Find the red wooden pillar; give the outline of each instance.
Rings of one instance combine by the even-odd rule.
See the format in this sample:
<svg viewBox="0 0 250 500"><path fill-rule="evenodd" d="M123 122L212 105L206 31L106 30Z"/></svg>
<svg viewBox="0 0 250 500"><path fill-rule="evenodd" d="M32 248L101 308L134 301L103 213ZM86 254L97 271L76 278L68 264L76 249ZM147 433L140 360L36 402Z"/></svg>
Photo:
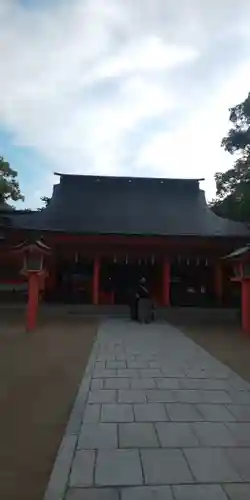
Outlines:
<svg viewBox="0 0 250 500"><path fill-rule="evenodd" d="M36 273L30 273L28 277L28 296L27 317L27 321L26 326L28 331L31 331L35 329L37 321L37 316L39 296L39 283L40 279L38 274Z"/></svg>
<svg viewBox="0 0 250 500"><path fill-rule="evenodd" d="M99 284L100 266L100 262L99 258L95 258L94 262L93 273L93 280L92 297L92 301L94 305L98 305L99 301Z"/></svg>
<svg viewBox="0 0 250 500"><path fill-rule="evenodd" d="M246 333L250 336L250 280L248 279L243 279L241 285L241 292L242 322L242 327L245 333Z"/></svg>
<svg viewBox="0 0 250 500"><path fill-rule="evenodd" d="M217 304L221 304L222 303L223 293L223 273L221 265L218 262L215 266L214 284L215 286L215 293Z"/></svg>
<svg viewBox="0 0 250 500"><path fill-rule="evenodd" d="M162 292L162 301L164 306L169 306L170 304L170 263L167 261L165 261L163 265L163 269Z"/></svg>

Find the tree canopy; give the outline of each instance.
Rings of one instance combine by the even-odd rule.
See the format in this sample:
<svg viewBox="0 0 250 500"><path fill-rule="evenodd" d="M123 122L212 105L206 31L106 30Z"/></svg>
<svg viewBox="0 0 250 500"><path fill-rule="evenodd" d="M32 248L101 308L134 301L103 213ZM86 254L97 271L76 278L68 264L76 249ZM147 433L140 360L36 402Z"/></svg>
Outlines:
<svg viewBox="0 0 250 500"><path fill-rule="evenodd" d="M47 208L51 200L51 198L46 196L43 196L39 199L41 200L43 204L42 207L38 208L39 211L45 209L43 208Z"/></svg>
<svg viewBox="0 0 250 500"><path fill-rule="evenodd" d="M232 125L226 137L223 138L221 144L224 149L232 155L236 155L236 160L232 168L223 173L219 172L215 174L216 188L216 199L212 202L211 206L215 213L223 217L227 217L235 220L250 221L250 92L244 101L229 110L230 113L229 118Z"/></svg>
<svg viewBox="0 0 250 500"><path fill-rule="evenodd" d="M22 195L17 177L18 177L17 171L13 170L10 166L8 162L4 160L4 158L0 156L0 201L6 202L8 200L16 201L20 200L24 201L24 196Z"/></svg>

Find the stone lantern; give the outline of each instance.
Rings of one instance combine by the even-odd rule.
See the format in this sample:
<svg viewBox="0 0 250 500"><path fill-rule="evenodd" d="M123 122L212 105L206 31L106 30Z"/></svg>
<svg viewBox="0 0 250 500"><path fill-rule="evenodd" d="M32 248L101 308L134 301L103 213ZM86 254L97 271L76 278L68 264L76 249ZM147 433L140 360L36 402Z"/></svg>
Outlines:
<svg viewBox="0 0 250 500"><path fill-rule="evenodd" d="M35 329L37 322L37 318L39 298L39 292L44 286L45 279L48 274L45 267L45 256L50 254L50 248L44 244L41 240L35 240L34 242L26 241L14 247L13 251L22 255L22 265L21 274L27 277L28 283L28 296L27 313L26 326L28 331L31 331Z"/></svg>

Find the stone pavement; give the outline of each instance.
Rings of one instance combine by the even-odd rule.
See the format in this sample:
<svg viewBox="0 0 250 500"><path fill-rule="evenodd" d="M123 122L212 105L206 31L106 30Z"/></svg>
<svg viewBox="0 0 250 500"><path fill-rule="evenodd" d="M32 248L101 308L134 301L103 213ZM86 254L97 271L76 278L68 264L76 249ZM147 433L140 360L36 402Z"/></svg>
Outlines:
<svg viewBox="0 0 250 500"><path fill-rule="evenodd" d="M175 328L167 324L141 325L123 320L108 320L101 326L63 438L45 496L46 500L250 500L250 385Z"/></svg>

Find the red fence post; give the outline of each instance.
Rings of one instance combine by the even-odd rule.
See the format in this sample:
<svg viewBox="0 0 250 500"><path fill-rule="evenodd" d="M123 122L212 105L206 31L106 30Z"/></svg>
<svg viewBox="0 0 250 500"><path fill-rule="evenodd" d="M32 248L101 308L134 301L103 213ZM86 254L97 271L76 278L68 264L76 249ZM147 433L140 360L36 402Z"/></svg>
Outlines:
<svg viewBox="0 0 250 500"><path fill-rule="evenodd" d="M93 276L93 287L92 294L93 292L92 300L94 305L98 305L99 303L99 284L100 266L100 261L97 257L94 261Z"/></svg>
<svg viewBox="0 0 250 500"><path fill-rule="evenodd" d="M31 273L28 277L28 294L27 317L27 322L26 326L28 331L31 331L35 329L37 322L38 303L39 299L39 277L37 273Z"/></svg>
<svg viewBox="0 0 250 500"><path fill-rule="evenodd" d="M163 278L162 285L163 285L162 289L162 293L163 305L165 306L169 306L170 304L170 263L167 261L165 261L163 265Z"/></svg>

